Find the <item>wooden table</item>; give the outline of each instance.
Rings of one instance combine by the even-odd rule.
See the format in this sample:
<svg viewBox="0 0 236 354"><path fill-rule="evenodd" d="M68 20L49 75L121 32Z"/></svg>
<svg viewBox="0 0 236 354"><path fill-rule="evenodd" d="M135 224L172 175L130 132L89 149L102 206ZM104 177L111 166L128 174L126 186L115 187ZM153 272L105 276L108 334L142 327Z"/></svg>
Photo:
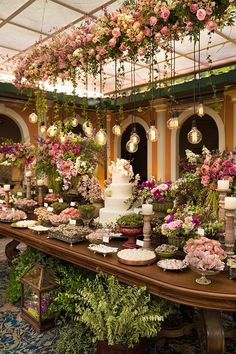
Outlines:
<svg viewBox="0 0 236 354"><path fill-rule="evenodd" d="M202 330L203 334L205 353L210 354L224 354L224 331L221 322L221 311L236 311L236 286L235 281L228 279L225 273L222 272L212 278L212 284L207 286L197 284L195 281L197 275L188 269L182 272L163 272L156 264L149 266L140 267L135 267L124 265L118 262L116 255L104 257L101 255L95 254L88 250L88 242L79 243L72 246L62 241L47 238L47 234L43 234L37 235L26 229L14 229L9 224L0 224L0 235L13 238L13 239L6 247L6 254L9 259L16 254L15 249L20 242L42 251L50 255L61 259L90 270L97 272L102 271L108 274L115 275L118 280L127 284L134 285L145 285L150 293L180 304L188 305L200 308L203 322ZM122 241L115 241L111 245L121 247Z"/></svg>

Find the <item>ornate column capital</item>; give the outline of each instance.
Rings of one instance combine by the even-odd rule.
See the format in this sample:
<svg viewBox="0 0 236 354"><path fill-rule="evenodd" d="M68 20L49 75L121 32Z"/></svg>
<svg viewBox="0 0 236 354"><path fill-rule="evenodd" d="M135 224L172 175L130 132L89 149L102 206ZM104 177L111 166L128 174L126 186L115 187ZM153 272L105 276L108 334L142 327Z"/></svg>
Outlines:
<svg viewBox="0 0 236 354"><path fill-rule="evenodd" d="M166 112L168 108L168 99L164 98L159 98L161 99L157 99L152 101L152 105L155 110L157 113L160 112Z"/></svg>

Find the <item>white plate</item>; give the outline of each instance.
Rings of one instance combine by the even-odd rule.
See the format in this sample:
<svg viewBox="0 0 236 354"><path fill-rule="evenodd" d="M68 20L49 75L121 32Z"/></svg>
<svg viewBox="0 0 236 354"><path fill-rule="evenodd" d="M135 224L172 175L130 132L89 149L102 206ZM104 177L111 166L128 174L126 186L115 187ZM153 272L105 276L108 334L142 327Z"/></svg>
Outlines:
<svg viewBox="0 0 236 354"><path fill-rule="evenodd" d="M104 257L108 254L116 253L118 250L118 248L108 246L104 245L90 244L87 248L95 253L103 254L104 256Z"/></svg>
<svg viewBox="0 0 236 354"><path fill-rule="evenodd" d="M40 225L36 225L28 228L31 229L29 230L40 233L41 232L45 232L49 231L49 229L51 228Z"/></svg>
<svg viewBox="0 0 236 354"><path fill-rule="evenodd" d="M157 262L157 265L165 271L166 270L182 270L186 268L187 266L186 262L183 261L178 259L164 259Z"/></svg>

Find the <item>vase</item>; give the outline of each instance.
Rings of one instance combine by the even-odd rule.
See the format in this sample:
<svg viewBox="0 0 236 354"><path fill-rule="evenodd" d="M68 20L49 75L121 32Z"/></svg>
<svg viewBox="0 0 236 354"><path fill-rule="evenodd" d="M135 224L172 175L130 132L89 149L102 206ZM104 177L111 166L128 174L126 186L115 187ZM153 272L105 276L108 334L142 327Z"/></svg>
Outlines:
<svg viewBox="0 0 236 354"><path fill-rule="evenodd" d="M97 354L145 354L146 350L146 346L144 341L141 340L140 343L139 343L132 348L128 348L127 346L123 345L108 345L107 342L102 341L98 342L97 349Z"/></svg>
<svg viewBox="0 0 236 354"><path fill-rule="evenodd" d="M119 230L123 235L128 237L128 239L122 246L125 248L136 248L136 240L138 235L142 234L143 229L143 225L140 225L136 227L125 226L121 226L120 225Z"/></svg>
<svg viewBox="0 0 236 354"><path fill-rule="evenodd" d="M168 237L168 244L178 247L179 250L183 250L184 244L185 246L186 239L183 237L173 236L175 237Z"/></svg>
<svg viewBox="0 0 236 354"><path fill-rule="evenodd" d="M210 276L218 274L221 271L217 270L202 270L194 267L190 265L189 264L190 269L197 273L201 275L201 277L196 279L195 282L201 285L207 285L211 284L211 280L206 278L207 275L211 275Z"/></svg>

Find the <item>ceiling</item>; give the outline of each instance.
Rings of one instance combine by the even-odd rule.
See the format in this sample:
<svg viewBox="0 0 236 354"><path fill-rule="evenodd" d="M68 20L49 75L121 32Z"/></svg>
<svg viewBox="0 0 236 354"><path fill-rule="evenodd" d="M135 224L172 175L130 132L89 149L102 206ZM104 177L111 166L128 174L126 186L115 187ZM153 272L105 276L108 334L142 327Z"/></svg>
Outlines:
<svg viewBox="0 0 236 354"><path fill-rule="evenodd" d="M69 30L70 27L80 25L86 18L91 17L95 18L103 14L102 9L105 5L109 11L117 9L123 2L123 0L57 0L0 0L0 81L5 82L12 80L11 72L14 59L33 47L36 41L40 40L47 41L57 32L63 30ZM236 63L236 25L233 27L226 27L221 31L216 31L212 36L211 42L208 44L208 36L206 31L202 32L201 37L201 48L200 63L202 70L207 69L208 65L207 57L210 53L213 61L213 67L234 63ZM177 75L183 75L193 71L193 43L186 37L183 42L176 42L176 71ZM142 85L149 82L149 70L147 65L139 62L136 66L136 85ZM108 63L104 68L106 78L105 91L107 93L114 91L114 63ZM129 88L131 85L131 71L130 62L125 62L125 76L123 88ZM163 51L157 54L159 66L160 78L164 77L164 72L165 56ZM90 96L95 96L100 84L95 85L94 82L90 82Z"/></svg>

